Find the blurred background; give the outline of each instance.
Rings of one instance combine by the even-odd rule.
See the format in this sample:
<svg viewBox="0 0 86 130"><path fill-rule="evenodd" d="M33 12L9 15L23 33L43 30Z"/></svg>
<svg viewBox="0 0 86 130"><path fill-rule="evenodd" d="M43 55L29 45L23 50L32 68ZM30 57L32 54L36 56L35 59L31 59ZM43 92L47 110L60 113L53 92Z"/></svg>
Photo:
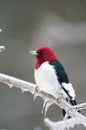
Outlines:
<svg viewBox="0 0 86 130"><path fill-rule="evenodd" d="M86 102L86 0L0 0L0 29L3 29L0 33L0 45L4 45L6 48L5 52L0 53L0 72L9 75L34 83L33 69L35 61L35 59L32 55L26 54L25 50L28 49L38 49L38 48L46 45L52 47L56 52L60 61L61 61L65 68L69 76L69 78L73 85L76 91L77 97L77 102L80 103ZM28 92L22 93L21 90L14 87L11 89L5 85L0 83L0 129L13 130L49 130L45 126L43 121L44 117L41 112L42 108L43 100L39 97L33 102L33 96ZM62 120L62 115L61 111L59 107L54 105L49 108L47 113L47 117L54 121ZM83 126L72 128L75 130L84 130L85 128ZM86 109L81 112L86 116Z"/></svg>

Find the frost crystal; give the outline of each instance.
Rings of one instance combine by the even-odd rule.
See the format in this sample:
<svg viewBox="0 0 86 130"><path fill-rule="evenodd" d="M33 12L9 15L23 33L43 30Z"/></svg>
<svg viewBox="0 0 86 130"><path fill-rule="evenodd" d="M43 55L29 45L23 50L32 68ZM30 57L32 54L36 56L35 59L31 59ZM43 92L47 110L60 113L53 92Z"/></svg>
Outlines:
<svg viewBox="0 0 86 130"><path fill-rule="evenodd" d="M48 109L53 103L49 100L46 98L44 101L42 111L42 115L43 113L45 117L47 112L48 110Z"/></svg>
<svg viewBox="0 0 86 130"><path fill-rule="evenodd" d="M5 46L0 46L0 52L4 51L5 50Z"/></svg>
<svg viewBox="0 0 86 130"><path fill-rule="evenodd" d="M22 88L21 89L23 94L25 91L30 91L28 89Z"/></svg>
<svg viewBox="0 0 86 130"><path fill-rule="evenodd" d="M36 100L37 96L36 93L34 93L33 100Z"/></svg>
<svg viewBox="0 0 86 130"><path fill-rule="evenodd" d="M13 86L13 84L8 84L9 88L12 88Z"/></svg>

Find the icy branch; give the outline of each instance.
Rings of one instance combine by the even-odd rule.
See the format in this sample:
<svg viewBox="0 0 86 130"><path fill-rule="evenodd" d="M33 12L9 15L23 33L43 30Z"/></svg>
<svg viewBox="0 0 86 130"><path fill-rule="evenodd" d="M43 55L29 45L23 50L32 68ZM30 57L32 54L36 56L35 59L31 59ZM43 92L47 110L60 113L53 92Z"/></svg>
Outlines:
<svg viewBox="0 0 86 130"><path fill-rule="evenodd" d="M5 50L5 46L0 46L0 52L4 51Z"/></svg>
<svg viewBox="0 0 86 130"><path fill-rule="evenodd" d="M68 128L66 129L73 128L77 123L77 125L82 124L86 127L86 124L83 123L86 122L86 118L83 116L78 116L80 117L76 117L69 119L65 120L56 122L51 121L47 118L44 119L45 125L51 129L49 130L64 130L64 128Z"/></svg>
<svg viewBox="0 0 86 130"><path fill-rule="evenodd" d="M0 73L0 82L1 82L7 85L11 88L14 86L21 89L23 92L26 91L30 91L32 93L36 92L35 91L35 89L36 85L25 81L19 79L14 77L3 74Z"/></svg>
<svg viewBox="0 0 86 130"><path fill-rule="evenodd" d="M14 86L21 89L24 93L24 91L28 91L32 93L33 94L35 93L36 96L40 96L43 100L47 100L46 99L50 101L51 104L55 103L55 104L59 106L61 108L66 110L64 111L68 112L66 113L72 117L72 118L62 121L54 123L48 120L45 120L46 123L48 127L53 128L53 127L56 128L54 127L58 128L59 126L59 129L63 127L66 128L74 127L77 124L84 124L82 125L86 126L86 117L76 111L77 109L81 109L86 108L86 103L85 103L78 105L74 106L74 107L69 104L64 100L60 98L61 99L57 99L50 95L45 93L46 92L38 91L36 93L36 90L37 86L35 84L21 80L17 78L10 76L0 73L0 82L1 82L7 85L11 88ZM51 125L52 124L54 125Z"/></svg>
<svg viewBox="0 0 86 130"><path fill-rule="evenodd" d="M81 110L86 109L86 103L81 103L83 104L80 104L73 106L72 107L77 110Z"/></svg>

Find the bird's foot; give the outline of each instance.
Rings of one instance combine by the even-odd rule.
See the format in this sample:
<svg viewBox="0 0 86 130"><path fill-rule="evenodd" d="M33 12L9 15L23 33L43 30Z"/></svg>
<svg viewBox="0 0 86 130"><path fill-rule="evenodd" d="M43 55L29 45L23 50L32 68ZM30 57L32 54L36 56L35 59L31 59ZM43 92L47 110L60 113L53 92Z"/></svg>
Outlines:
<svg viewBox="0 0 86 130"><path fill-rule="evenodd" d="M35 88L35 93L38 93L39 89L39 87L37 85Z"/></svg>
<svg viewBox="0 0 86 130"><path fill-rule="evenodd" d="M35 100L37 96L38 90L39 92L39 87L37 85L35 88L35 91L33 95L34 95L33 100Z"/></svg>

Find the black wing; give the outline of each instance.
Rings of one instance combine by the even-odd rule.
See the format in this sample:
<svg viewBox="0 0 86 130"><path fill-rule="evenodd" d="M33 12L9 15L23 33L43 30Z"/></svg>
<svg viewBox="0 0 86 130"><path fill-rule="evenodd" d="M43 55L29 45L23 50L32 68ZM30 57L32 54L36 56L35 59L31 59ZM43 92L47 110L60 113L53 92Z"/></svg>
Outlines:
<svg viewBox="0 0 86 130"><path fill-rule="evenodd" d="M61 63L57 60L54 61L50 62L49 64L54 66L54 68L55 68L58 79L59 83L61 84L62 88L68 96L72 105L76 105L75 100L73 102L71 95L69 95L69 92L63 87L65 86L62 86L63 81L65 83L69 83L69 80L66 72Z"/></svg>
<svg viewBox="0 0 86 130"><path fill-rule="evenodd" d="M60 83L61 85L64 81L64 83L69 83L69 82L67 74L62 65L58 60L54 60L54 61L48 63L51 65L53 65L56 71L57 76Z"/></svg>
<svg viewBox="0 0 86 130"><path fill-rule="evenodd" d="M76 103L77 105L76 100L72 100L72 98L69 94L69 92L63 87L65 86L62 86L63 81L65 83L69 83L69 80L66 72L61 63L57 60L54 61L50 62L49 64L54 66L54 68L55 68L58 79L63 89L68 96L70 100L70 102L72 105L76 105ZM61 110L63 111L63 117L64 117L66 113L65 110ZM66 99L67 101L69 100L67 99ZM69 118L70 118L70 117L69 116Z"/></svg>

